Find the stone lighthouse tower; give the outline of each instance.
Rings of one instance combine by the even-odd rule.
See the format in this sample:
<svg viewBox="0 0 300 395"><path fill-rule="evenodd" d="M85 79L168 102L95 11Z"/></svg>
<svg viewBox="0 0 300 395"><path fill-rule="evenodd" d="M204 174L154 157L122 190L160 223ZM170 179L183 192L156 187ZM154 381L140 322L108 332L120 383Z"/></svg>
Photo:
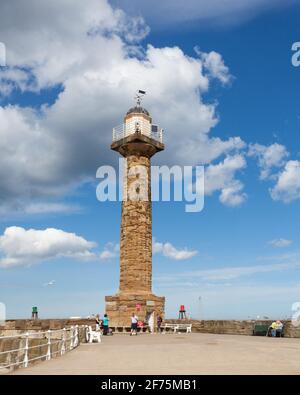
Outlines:
<svg viewBox="0 0 300 395"><path fill-rule="evenodd" d="M139 91L137 98L137 105L129 110L125 116L123 125L113 129L113 140L111 149L121 154L125 159L125 167L123 175L123 196L121 222L120 249L120 285L116 296L105 296L106 306L106 312L109 316L111 326L129 326L132 313L136 313L140 320L147 320L151 315L155 319L156 314L164 315L165 298L156 296L152 292L152 214L151 191L151 157L160 151L165 150L162 141L162 130L153 124L149 112L141 106L141 98L145 91Z"/></svg>

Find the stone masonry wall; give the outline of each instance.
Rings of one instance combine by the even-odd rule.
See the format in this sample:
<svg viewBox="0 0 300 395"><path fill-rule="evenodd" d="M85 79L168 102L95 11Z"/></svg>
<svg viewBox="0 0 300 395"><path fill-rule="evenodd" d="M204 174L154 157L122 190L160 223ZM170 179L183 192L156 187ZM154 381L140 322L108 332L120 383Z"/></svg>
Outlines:
<svg viewBox="0 0 300 395"><path fill-rule="evenodd" d="M7 320L4 326L0 326L0 336L11 336L26 332L45 331L49 330L58 329L68 328L72 326L79 325L95 325L95 319L40 319L36 320L26 319L20 319L16 320Z"/></svg>
<svg viewBox="0 0 300 395"><path fill-rule="evenodd" d="M127 157L127 183L123 188L128 197L127 201L123 201L122 206L121 234L120 247L120 292L132 294L147 293L151 293L152 273L152 223L151 200L150 158L145 156L131 155ZM148 200L132 200L133 197L138 199L140 197L146 196Z"/></svg>
<svg viewBox="0 0 300 395"><path fill-rule="evenodd" d="M192 323L192 331L196 333L206 333L242 335L252 335L252 333L255 323L267 324L270 325L273 320L254 321L256 320L187 320L167 319L163 323L175 323L179 322L184 323ZM55 329L59 329L73 325L94 325L94 319L80 319L76 320L62 319L51 319L47 320L8 320L4 327L0 327L0 336L8 335L12 335L29 331ZM300 326L294 326L290 320L281 320L285 325L285 336L288 337L300 338Z"/></svg>
<svg viewBox="0 0 300 395"><path fill-rule="evenodd" d="M126 165L124 173L123 190L122 214L121 219L120 252L120 282L119 289L115 295L105 296L106 312L110 318L111 326L127 326L132 322L130 318L133 312L143 321L148 320L150 315L154 314L155 319L158 314L164 315L165 298L156 296L152 292L152 215L151 192L151 163L150 158L158 152L164 149L163 144L145 135L139 131L112 143L111 148L126 158Z"/></svg>
<svg viewBox="0 0 300 395"><path fill-rule="evenodd" d="M253 335L253 329L255 324L265 324L270 325L274 320L262 320L257 321L255 320L189 320L182 320L179 322L186 323L192 323L192 332L205 333L223 334L242 335ZM294 326L290 320L282 320L285 326L285 337L289 337L300 338L300 326ZM171 319L164 321L167 323L176 323L180 321L176 320L172 320Z"/></svg>

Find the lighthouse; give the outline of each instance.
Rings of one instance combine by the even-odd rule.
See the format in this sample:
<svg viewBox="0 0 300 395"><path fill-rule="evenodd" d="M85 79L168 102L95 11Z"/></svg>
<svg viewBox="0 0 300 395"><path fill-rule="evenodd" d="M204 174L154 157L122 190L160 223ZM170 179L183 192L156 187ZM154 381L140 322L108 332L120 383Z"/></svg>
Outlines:
<svg viewBox="0 0 300 395"><path fill-rule="evenodd" d="M120 283L118 292L113 296L105 296L106 312L110 319L110 326L129 326L132 313L136 314L141 321L147 321L151 317L155 319L156 315L164 316L165 298L153 294L152 289L152 213L151 190L151 158L157 153L164 150L163 137L163 130L153 123L149 112L140 104L145 91L138 91L136 98L136 105L128 110L124 118L123 124L113 129L113 140L110 148L125 158L125 165L123 175L123 196L121 218L120 247Z"/></svg>

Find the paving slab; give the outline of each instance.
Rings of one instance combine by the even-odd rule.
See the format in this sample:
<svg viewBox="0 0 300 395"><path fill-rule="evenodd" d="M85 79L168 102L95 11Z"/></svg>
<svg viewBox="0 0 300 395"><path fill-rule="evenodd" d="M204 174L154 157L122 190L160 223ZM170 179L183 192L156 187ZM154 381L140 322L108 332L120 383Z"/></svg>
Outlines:
<svg viewBox="0 0 300 395"><path fill-rule="evenodd" d="M85 375L89 374L100 375L127 374L144 375L176 374L180 375L193 374L270 374L274 375L283 374L300 374L300 339L286 338L277 338L231 335L205 334L181 334L142 334L135 336L120 334L112 336L104 337L102 343L82 344L76 349L60 357L47 361L38 363L25 369L19 369L11 374L26 375L61 375L65 374L76 375Z"/></svg>

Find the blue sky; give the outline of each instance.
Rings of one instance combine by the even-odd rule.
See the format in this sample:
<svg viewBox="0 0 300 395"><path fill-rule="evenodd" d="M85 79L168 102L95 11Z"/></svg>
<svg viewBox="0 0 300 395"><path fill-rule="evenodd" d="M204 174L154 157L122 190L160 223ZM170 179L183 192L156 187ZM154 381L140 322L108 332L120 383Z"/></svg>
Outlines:
<svg viewBox="0 0 300 395"><path fill-rule="evenodd" d="M41 317L83 316L104 311L104 295L114 294L118 286L118 250L121 203L99 203L96 198L96 171L99 165L117 165L117 155L109 149L112 127L122 122L123 115L132 104L134 93L139 87L148 91L145 103L155 121L165 129L166 150L154 159L155 164L206 165L205 209L198 213L185 213L183 202L153 202L153 235L156 239L153 260L153 287L156 294L166 295L166 316L176 316L179 304L185 304L190 315L195 318L243 318L261 316L284 317L292 315L292 304L300 300L300 250L299 227L300 182L299 131L300 124L299 95L300 67L293 67L291 45L300 39L299 25L300 3L262 0L245 1L240 8L237 1L230 0L226 9L216 0L209 6L204 1L164 2L153 1L153 7L147 8L139 2L92 0L70 4L66 1L47 3L30 0L25 6L13 1L0 7L0 41L6 44L7 67L0 69L0 214L0 301L6 304L8 318L27 317L33 305L38 305ZM177 6L182 8L182 18L178 18Z"/></svg>

